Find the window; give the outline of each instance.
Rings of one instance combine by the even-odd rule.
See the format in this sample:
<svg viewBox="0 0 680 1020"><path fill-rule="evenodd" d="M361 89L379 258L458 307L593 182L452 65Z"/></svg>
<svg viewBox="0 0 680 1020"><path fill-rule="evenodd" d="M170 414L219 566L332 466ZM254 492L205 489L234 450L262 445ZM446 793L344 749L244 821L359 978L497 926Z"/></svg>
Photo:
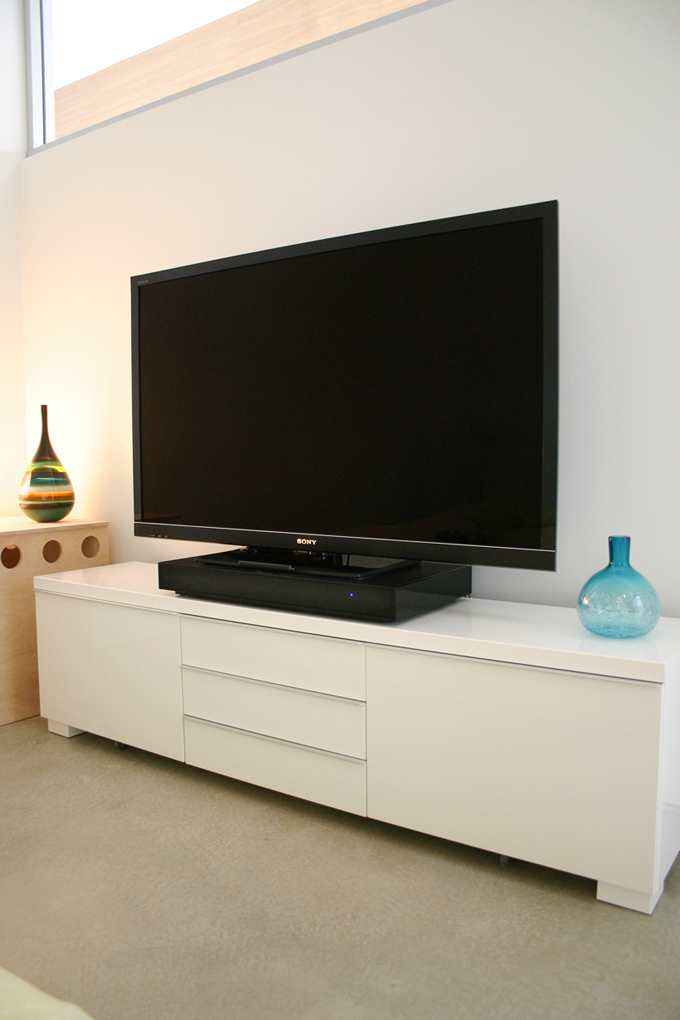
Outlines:
<svg viewBox="0 0 680 1020"><path fill-rule="evenodd" d="M410 0L236 0L130 0L116 0L115 4L89 0L25 0L29 78L29 125L32 149L57 139L279 55L416 5Z"/></svg>

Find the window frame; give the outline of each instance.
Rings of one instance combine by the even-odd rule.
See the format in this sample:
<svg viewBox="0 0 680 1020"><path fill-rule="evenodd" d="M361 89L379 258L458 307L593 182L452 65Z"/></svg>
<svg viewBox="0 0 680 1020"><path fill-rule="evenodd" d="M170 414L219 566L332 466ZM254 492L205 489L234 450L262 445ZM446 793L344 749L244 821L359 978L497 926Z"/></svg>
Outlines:
<svg viewBox="0 0 680 1020"><path fill-rule="evenodd" d="M54 92L52 54L52 23L51 0L24 0L24 17L26 81L28 155L55 140Z"/></svg>

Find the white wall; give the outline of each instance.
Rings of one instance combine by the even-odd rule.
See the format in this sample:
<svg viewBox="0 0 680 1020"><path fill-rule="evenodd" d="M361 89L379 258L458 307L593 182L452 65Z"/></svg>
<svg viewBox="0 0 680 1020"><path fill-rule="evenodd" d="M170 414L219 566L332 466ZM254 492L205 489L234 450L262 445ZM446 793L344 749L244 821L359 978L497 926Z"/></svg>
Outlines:
<svg viewBox="0 0 680 1020"><path fill-rule="evenodd" d="M674 543L680 509L680 286L679 232L680 7L675 0L454 0L304 53L55 146L26 160L21 168L24 315L29 444L38 436L38 404L50 403L53 442L76 483L78 516L97 515L112 520L116 558L158 559L176 554L178 546L132 537L129 317L129 276L267 247L413 221L558 198L561 222L561 445L557 572L553 574L479 568L473 573L475 595L571 605L587 576L605 564L608 534L632 535L632 562L657 585L665 614L680 615L680 553Z"/></svg>
<svg viewBox="0 0 680 1020"><path fill-rule="evenodd" d="M23 357L21 337L19 198L19 164L26 152L26 117L22 0L0 0L0 517L19 514L17 493L27 462L25 423Z"/></svg>

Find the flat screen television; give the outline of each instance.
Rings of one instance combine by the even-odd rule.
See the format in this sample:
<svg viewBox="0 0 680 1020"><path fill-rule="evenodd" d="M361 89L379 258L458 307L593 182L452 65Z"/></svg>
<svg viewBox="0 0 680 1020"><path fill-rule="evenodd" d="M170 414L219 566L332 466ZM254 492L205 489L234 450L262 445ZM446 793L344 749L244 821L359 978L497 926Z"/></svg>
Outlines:
<svg viewBox="0 0 680 1020"><path fill-rule="evenodd" d="M284 562L296 551L312 549L318 559L347 564L349 557L372 557L551 570L555 567L557 460L558 335L557 202L552 201L302 243L134 277L132 285L134 486L135 535L195 540L249 547L268 561Z"/></svg>

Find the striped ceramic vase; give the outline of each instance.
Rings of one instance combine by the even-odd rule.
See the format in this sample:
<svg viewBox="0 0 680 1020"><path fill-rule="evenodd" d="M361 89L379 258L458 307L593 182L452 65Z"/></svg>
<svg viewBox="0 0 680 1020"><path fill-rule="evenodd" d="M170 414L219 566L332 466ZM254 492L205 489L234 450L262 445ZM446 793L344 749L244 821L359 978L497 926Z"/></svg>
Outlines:
<svg viewBox="0 0 680 1020"><path fill-rule="evenodd" d="M55 454L49 439L47 419L47 405L41 405L42 433L38 448L24 475L19 492L19 501L21 509L31 520L42 523L58 521L65 517L73 508L75 496L71 481L64 467Z"/></svg>

